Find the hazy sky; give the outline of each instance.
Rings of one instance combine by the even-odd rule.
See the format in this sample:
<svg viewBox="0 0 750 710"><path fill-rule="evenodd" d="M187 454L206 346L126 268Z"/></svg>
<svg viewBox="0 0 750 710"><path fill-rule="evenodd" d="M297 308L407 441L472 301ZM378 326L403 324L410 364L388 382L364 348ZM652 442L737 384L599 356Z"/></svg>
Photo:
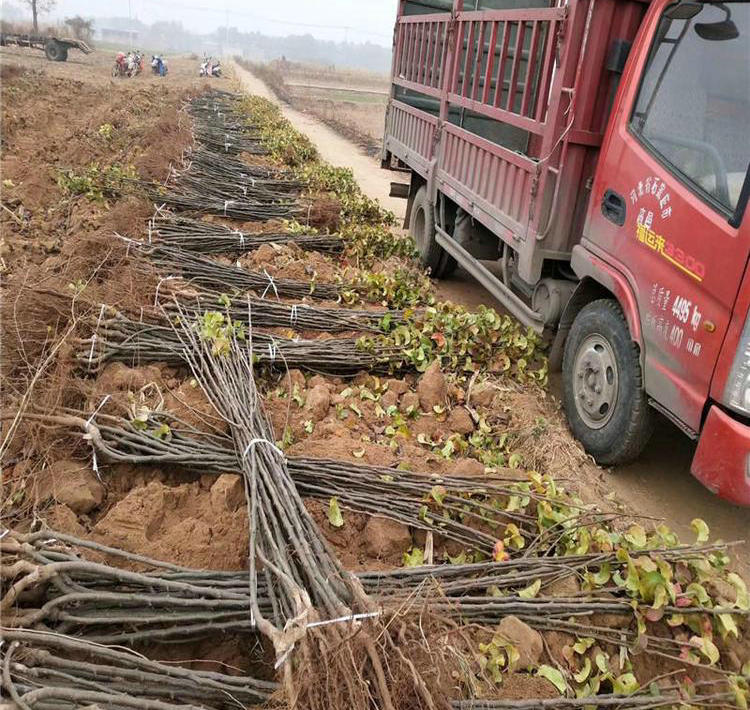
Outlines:
<svg viewBox="0 0 750 710"><path fill-rule="evenodd" d="M264 0L188 0L184 2L177 0L112 0L58 0L54 15L64 17L79 14L86 16L127 16L129 3L132 16L148 23L164 20L180 20L187 29L197 32L208 32L227 23L245 31L257 30L266 34L279 35L310 33L318 38L332 40L368 41L390 47L397 0ZM13 3L17 6L23 5L17 0Z"/></svg>

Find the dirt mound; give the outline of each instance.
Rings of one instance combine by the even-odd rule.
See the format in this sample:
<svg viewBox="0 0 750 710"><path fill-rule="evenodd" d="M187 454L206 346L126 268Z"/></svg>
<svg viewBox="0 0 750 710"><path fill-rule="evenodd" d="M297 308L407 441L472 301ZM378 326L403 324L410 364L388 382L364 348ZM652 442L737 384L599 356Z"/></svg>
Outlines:
<svg viewBox="0 0 750 710"><path fill-rule="evenodd" d="M155 479L134 488L111 507L92 529L92 537L100 542L157 559L169 560L178 564L221 570L243 569L247 563L248 529L246 510L242 507L235 509L226 498L211 494L215 479L169 486Z"/></svg>

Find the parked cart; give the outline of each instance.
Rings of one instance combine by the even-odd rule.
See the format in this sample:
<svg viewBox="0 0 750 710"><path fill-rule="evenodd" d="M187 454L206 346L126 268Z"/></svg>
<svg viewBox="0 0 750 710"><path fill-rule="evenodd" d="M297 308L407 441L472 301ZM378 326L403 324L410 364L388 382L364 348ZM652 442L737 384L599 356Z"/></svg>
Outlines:
<svg viewBox="0 0 750 710"><path fill-rule="evenodd" d="M26 47L43 50L48 60L63 62L67 60L69 49L77 49L87 55L94 50L82 40L71 38L61 38L50 36L10 33L0 33L0 46L13 46Z"/></svg>

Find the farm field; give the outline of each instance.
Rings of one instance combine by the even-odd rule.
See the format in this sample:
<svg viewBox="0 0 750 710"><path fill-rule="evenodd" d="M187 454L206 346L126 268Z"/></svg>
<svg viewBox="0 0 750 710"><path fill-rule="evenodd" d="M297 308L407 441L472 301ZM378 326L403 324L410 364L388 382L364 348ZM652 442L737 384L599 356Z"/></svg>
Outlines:
<svg viewBox="0 0 750 710"><path fill-rule="evenodd" d="M56 65L23 50L0 50L2 117L2 263L1 607L2 709L79 707L392 709L531 708L738 708L748 701L750 599L739 566L747 548L721 544L699 518L684 540L616 494L570 435L549 387L544 344L506 315L444 301L415 258L412 244L345 169L331 167L269 101L243 93L234 78L200 80L195 59L169 58L169 76L112 80L109 55L97 53ZM332 73L299 74L289 81L338 98L343 92ZM379 84L351 75L346 80L368 98Z"/></svg>

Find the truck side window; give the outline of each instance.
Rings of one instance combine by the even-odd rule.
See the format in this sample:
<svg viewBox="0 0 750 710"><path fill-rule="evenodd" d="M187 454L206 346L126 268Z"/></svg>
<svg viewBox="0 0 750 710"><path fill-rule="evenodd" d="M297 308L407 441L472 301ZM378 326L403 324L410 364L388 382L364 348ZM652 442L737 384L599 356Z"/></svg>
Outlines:
<svg viewBox="0 0 750 710"><path fill-rule="evenodd" d="M731 211L735 209L750 159L750 2L707 3L681 2L666 9L659 23L631 118L631 130L676 176L709 201Z"/></svg>

